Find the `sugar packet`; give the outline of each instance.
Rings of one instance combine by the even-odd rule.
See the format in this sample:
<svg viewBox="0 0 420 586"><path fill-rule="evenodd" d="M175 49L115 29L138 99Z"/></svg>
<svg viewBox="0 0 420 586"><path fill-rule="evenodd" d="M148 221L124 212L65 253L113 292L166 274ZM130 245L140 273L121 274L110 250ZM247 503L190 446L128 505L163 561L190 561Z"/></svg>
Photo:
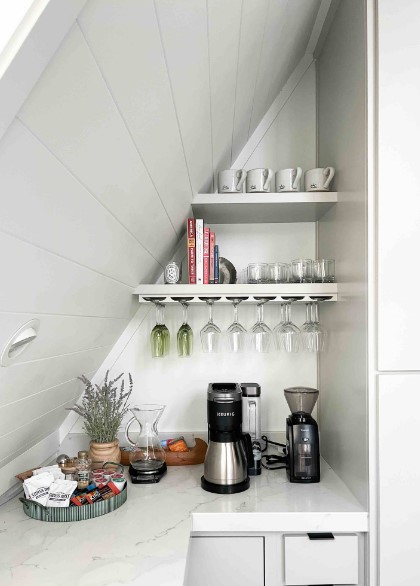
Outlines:
<svg viewBox="0 0 420 586"><path fill-rule="evenodd" d="M40 468L33 471L34 476L48 472L52 474L56 480L65 478L65 475L61 470L57 463L56 465L53 465Z"/></svg>
<svg viewBox="0 0 420 586"><path fill-rule="evenodd" d="M46 506L48 498L50 486L54 481L54 477L51 473L47 472L40 474L36 475L29 478L24 481L24 488L26 497L29 499L39 503L42 505Z"/></svg>
<svg viewBox="0 0 420 586"><path fill-rule="evenodd" d="M68 507L70 502L70 498L75 490L77 486L77 481L63 480L55 480L51 485L49 490L49 494L47 502L47 507Z"/></svg>

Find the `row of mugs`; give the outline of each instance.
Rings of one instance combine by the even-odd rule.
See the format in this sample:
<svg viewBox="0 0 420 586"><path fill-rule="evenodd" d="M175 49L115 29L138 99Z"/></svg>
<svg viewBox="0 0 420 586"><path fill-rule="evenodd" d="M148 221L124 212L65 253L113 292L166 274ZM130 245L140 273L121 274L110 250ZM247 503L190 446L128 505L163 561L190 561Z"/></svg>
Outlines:
<svg viewBox="0 0 420 586"><path fill-rule="evenodd" d="M301 179L303 172L301 167L295 168L283 169L276 172L270 169L255 169L247 171L243 169L238 170L232 169L219 172L218 177L218 193L239 193L243 192L243 187L246 181L246 193L265 193L271 191L271 181L275 175L275 192L299 192ZM305 191L310 192L329 191L332 180L335 174L335 169L332 167L317 168L306 171L304 175L304 179Z"/></svg>

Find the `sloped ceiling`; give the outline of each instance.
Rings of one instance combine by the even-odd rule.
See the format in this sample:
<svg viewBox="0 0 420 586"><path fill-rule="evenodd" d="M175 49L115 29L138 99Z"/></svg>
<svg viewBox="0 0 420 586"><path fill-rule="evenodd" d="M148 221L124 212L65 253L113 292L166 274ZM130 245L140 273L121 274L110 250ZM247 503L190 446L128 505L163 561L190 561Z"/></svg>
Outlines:
<svg viewBox="0 0 420 586"><path fill-rule="evenodd" d="M0 143L0 190L3 205L0 217L0 258L3 278L0 293L0 347L20 324L35 316L41 323L39 339L11 366L0 370L0 467L57 428L66 416L65 408L81 393L77 375L96 371L136 309L130 293L136 284L156 279L183 233L193 194L213 190L217 170L230 167L305 52L321 0L90 0L49 64Z"/></svg>

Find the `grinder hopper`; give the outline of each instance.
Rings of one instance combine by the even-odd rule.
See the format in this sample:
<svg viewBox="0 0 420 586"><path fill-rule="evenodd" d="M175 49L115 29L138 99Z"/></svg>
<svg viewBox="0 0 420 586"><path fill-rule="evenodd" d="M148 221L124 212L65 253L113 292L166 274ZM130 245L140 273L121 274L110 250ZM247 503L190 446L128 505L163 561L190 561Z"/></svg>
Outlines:
<svg viewBox="0 0 420 586"><path fill-rule="evenodd" d="M303 387L292 387L284 390L284 394L290 409L292 413L302 412L311 414L319 395L319 390L313 388Z"/></svg>

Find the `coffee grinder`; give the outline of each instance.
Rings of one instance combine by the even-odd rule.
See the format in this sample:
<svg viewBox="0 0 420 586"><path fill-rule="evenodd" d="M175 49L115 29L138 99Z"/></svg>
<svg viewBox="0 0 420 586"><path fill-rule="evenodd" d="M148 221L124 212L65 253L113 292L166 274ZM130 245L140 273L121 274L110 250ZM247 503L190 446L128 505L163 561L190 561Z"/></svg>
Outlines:
<svg viewBox="0 0 420 586"><path fill-rule="evenodd" d="M242 433L242 392L240 386L236 383L211 383L208 385L207 400L208 435L208 446L204 463L204 474L201 479L201 485L204 490L214 493L223 494L230 494L242 492L249 488L250 481L247 470L249 464L253 459L250 435Z"/></svg>
<svg viewBox="0 0 420 586"><path fill-rule="evenodd" d="M316 483L320 481L320 459L318 425L311 415L319 394L317 389L302 387L292 387L283 391L291 412L286 421L286 467L289 480L294 483Z"/></svg>

